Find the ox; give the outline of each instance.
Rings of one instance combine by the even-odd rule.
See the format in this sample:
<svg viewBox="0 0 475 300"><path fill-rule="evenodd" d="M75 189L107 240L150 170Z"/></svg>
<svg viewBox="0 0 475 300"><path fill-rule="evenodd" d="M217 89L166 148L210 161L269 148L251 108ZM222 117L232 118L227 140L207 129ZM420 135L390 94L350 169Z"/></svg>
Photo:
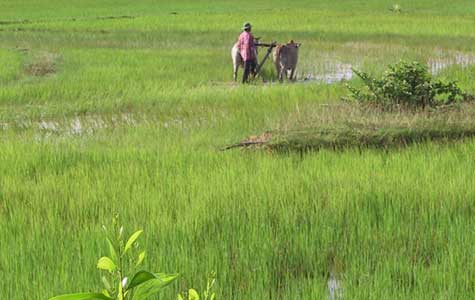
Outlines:
<svg viewBox="0 0 475 300"><path fill-rule="evenodd" d="M244 62L240 53L240 51L238 47L238 43L236 42L233 47L231 51L231 55L233 63L233 75L234 81L237 81L238 71L240 65L243 69L244 67ZM255 51L256 62L257 66L258 64L257 58L258 59L257 47L259 44L259 39L261 38L255 38L254 41L255 46L256 44ZM254 70L253 69L252 75L256 75Z"/></svg>
<svg viewBox="0 0 475 300"><path fill-rule="evenodd" d="M279 81L282 82L283 80L284 73L289 80L295 80L294 76L298 60L298 55L299 49L301 45L300 43L296 43L292 40L286 44L277 46L274 53L273 57L277 73L279 77Z"/></svg>

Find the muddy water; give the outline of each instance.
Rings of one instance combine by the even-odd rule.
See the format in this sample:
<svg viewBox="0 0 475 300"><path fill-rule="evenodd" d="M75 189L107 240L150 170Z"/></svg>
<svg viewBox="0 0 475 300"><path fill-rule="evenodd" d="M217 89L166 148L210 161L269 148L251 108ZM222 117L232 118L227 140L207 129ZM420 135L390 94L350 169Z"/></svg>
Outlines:
<svg viewBox="0 0 475 300"><path fill-rule="evenodd" d="M452 66L458 66L463 69L475 65L475 54L456 53L453 56L447 57L430 58L427 63L431 74L436 75L445 69Z"/></svg>
<svg viewBox="0 0 475 300"><path fill-rule="evenodd" d="M299 82L307 83L316 82L330 84L348 81L354 78L354 74L353 69L358 69L361 64L360 62L352 63L346 63L336 60L331 60L331 59L316 68L318 72L310 73L305 73L299 74ZM454 53L444 57L442 56L429 58L427 61L427 65L429 72L433 75L437 75L445 69L452 66L458 66L463 69L471 66L475 66L475 54L458 53Z"/></svg>
<svg viewBox="0 0 475 300"><path fill-rule="evenodd" d="M329 299L332 300L343 300L343 290L340 281L336 279L333 275L331 275L328 281Z"/></svg>
<svg viewBox="0 0 475 300"><path fill-rule="evenodd" d="M338 61L331 61L322 65L321 72L317 73L304 74L303 79L304 82L316 81L328 84L338 83L339 82L352 80L353 76L353 65L348 63L342 63Z"/></svg>
<svg viewBox="0 0 475 300"><path fill-rule="evenodd" d="M148 121L142 116L140 120L135 116L131 114L124 114L126 113L109 116L92 115L81 117L74 117L70 119L63 119L59 121L55 120L40 120L39 122L31 121L23 121L11 123L0 124L0 129L8 129L9 127L26 129L31 128L36 128L43 132L50 134L75 135L91 134L100 129L121 127L124 126L133 127Z"/></svg>

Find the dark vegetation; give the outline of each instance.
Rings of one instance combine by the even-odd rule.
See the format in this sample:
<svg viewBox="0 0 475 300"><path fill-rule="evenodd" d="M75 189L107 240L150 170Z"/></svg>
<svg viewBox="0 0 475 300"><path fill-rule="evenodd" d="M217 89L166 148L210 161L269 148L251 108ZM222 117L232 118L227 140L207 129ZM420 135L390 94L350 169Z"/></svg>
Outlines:
<svg viewBox="0 0 475 300"><path fill-rule="evenodd" d="M417 108L434 107L440 105L447 105L464 99L464 94L455 81L445 82L434 79L428 71L426 65L418 62L410 62L402 61L396 64L391 65L381 78L376 78L368 73L356 70L352 70L363 82L363 87L357 87L347 86L350 92L350 98L360 103L367 103L387 108L401 107L408 108Z"/></svg>

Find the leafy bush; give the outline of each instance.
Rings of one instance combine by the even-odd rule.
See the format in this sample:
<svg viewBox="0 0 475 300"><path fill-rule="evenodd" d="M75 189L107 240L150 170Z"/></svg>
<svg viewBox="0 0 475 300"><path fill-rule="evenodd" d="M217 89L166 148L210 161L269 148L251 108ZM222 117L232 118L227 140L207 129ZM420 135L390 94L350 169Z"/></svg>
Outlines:
<svg viewBox="0 0 475 300"><path fill-rule="evenodd" d="M447 83L438 80L434 80L424 64L417 62L408 62L402 61L394 65L390 65L388 70L384 74L381 79L377 79L367 73L355 70L352 71L363 81L364 87L358 88L347 86L350 92L350 98L359 102L377 104L385 106L395 106L424 107L428 106L432 107L442 104L448 104L463 99L463 93L456 83L452 81Z"/></svg>

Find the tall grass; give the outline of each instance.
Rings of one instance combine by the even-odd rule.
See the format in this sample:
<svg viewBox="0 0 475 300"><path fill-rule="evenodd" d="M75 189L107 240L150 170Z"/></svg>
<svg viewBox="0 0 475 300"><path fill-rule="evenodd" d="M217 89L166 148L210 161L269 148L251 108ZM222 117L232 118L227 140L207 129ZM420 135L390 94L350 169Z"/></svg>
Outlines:
<svg viewBox="0 0 475 300"><path fill-rule="evenodd" d="M61 1L2 1L0 9L0 91L0 299L43 299L68 292L96 290L97 274L94 264L102 246L99 228L118 212L129 230L142 227L148 233L145 247L150 250L147 268L182 273L184 279L161 298L175 297L176 292L190 286L202 288L206 273L216 269L218 299L328 298L327 281L331 273L340 278L346 299L467 299L475 293L475 238L474 223L473 140L443 145L422 142L404 149L381 151L375 149L334 151L325 150L310 155L271 155L265 152L217 151L220 147L256 133L301 121L322 103L336 103L346 92L343 84L325 85L317 82L290 84L259 83L244 87L230 83L232 76L229 50L245 20L253 22L256 35L283 42L291 38L302 42L299 75L317 72L330 59L380 73L385 65L402 57L423 60L439 56L473 51L472 2L463 0L447 3L440 1L399 1L404 13L396 15L388 11L394 3L375 1L271 1L257 1L244 7L226 1L188 2L124 1L83 1L72 3ZM473 92L472 68L451 67L439 74L460 81L464 88ZM55 66L53 73L35 75L27 72L28 65L40 63L45 55ZM132 16L136 18L103 18L112 16Z"/></svg>

